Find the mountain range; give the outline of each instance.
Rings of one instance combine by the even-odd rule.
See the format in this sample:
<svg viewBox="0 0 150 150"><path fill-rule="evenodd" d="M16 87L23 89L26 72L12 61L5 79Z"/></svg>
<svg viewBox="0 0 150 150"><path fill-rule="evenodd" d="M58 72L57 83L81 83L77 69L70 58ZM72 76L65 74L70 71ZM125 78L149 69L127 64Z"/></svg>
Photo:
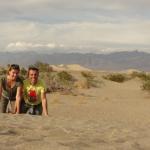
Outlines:
<svg viewBox="0 0 150 150"><path fill-rule="evenodd" d="M27 66L35 63L38 61L45 63L57 65L60 64L78 64L92 69L105 70L118 70L132 69L136 69L144 71L150 71L150 53L143 52L137 51L133 51L115 52L107 54L103 54L85 53L86 54L80 53L54 53L52 54L40 53L29 51L31 52L0 52L0 65L3 66L14 63L20 64L20 66L27 67Z"/></svg>

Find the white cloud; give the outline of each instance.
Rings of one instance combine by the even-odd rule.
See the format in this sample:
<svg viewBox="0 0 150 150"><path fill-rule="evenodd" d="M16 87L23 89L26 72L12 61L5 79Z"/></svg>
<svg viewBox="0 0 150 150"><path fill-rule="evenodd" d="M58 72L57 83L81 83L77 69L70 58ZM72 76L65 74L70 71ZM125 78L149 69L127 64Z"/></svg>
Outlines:
<svg viewBox="0 0 150 150"><path fill-rule="evenodd" d="M131 0L133 1L125 0L100 0L74 0L21 0L23 1L15 0L11 1L7 0L1 1L0 10L0 50L21 50L44 49L48 50L55 49L59 49L69 51L78 49L81 51L100 51L105 50L110 51L116 49L116 50L123 49L146 49L150 47L150 32L149 28L150 24L150 16L148 12L149 10L150 1L146 0Z"/></svg>
<svg viewBox="0 0 150 150"><path fill-rule="evenodd" d="M6 48L8 50L6 51L11 50L32 50L36 49L34 50L41 48L41 49L44 48L44 49L47 48L52 49L62 47L62 45L58 45L54 43L41 44L39 43L31 43L23 42L17 41L19 42L13 43L13 42L8 44Z"/></svg>
<svg viewBox="0 0 150 150"><path fill-rule="evenodd" d="M36 49L37 48L45 48L49 49L60 48L67 49L72 48L76 48L85 50L89 48L95 49L120 48L128 48L126 49L135 48L141 47L146 48L150 46L150 32L149 28L150 24L150 21L139 22L139 20L135 20L130 22L124 23L102 23L92 22L94 23L88 22L78 23L78 22L62 24L46 24L26 22L20 22L9 24L11 23L0 24L1 41L5 44L5 48L8 49L29 50L32 48Z"/></svg>

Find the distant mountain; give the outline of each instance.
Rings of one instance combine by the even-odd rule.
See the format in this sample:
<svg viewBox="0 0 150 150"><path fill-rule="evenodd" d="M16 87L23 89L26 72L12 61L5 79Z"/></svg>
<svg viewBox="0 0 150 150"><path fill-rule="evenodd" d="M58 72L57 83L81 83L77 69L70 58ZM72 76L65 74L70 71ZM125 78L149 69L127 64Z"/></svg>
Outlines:
<svg viewBox="0 0 150 150"><path fill-rule="evenodd" d="M134 51L130 52L126 51L124 52L116 52L108 54L100 54L88 53L84 54L78 53L58 53L50 54L31 52L0 52L0 65L5 65L13 63L17 63L21 65L22 66L26 67L31 64L33 64L37 61L40 61L44 63L55 64L53 65L64 64L79 64L86 67L93 69L106 70L123 70L133 68L133 69L137 69L145 71L150 71L150 53L141 52L137 51Z"/></svg>

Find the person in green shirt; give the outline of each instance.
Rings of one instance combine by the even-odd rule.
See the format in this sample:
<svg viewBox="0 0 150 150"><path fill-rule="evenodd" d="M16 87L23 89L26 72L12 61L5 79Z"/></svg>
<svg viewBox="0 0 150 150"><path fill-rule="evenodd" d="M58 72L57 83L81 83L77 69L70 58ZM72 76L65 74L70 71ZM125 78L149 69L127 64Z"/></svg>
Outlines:
<svg viewBox="0 0 150 150"><path fill-rule="evenodd" d="M15 113L20 113L20 105L22 97L22 91L23 83L20 77L19 76L20 69L19 65L15 64L13 64L9 66L6 76L2 77L0 80L0 101L1 103L0 112L4 113L8 112ZM12 107L9 107L10 106Z"/></svg>
<svg viewBox="0 0 150 150"><path fill-rule="evenodd" d="M22 113L27 113L33 115L42 115L42 113L46 116L48 115L47 104L46 91L46 87L43 81L39 79L38 80L39 74L39 69L33 66L32 66L28 68L28 77L27 79L23 81L23 92L24 100L22 102L21 107Z"/></svg>

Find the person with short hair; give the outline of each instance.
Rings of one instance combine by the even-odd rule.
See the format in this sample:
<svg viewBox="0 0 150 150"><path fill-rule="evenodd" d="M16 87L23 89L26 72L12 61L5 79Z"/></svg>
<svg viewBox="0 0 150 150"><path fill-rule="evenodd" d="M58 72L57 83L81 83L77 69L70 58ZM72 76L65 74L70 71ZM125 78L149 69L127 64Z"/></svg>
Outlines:
<svg viewBox="0 0 150 150"><path fill-rule="evenodd" d="M30 66L28 69L27 79L23 82L24 84L23 89L24 101L22 101L22 104L21 109L23 113L27 113L33 115L42 115L42 113L46 116L48 115L47 106L46 89L46 87L43 81L39 79L38 80L39 74L39 69L33 66Z"/></svg>
<svg viewBox="0 0 150 150"><path fill-rule="evenodd" d="M1 103L0 112L4 113L8 112L15 113L20 113L20 105L22 97L22 91L23 83L19 76L20 68L18 64L13 64L9 66L7 73L7 75L1 78L0 81L0 98ZM9 102L10 104L11 107L9 107Z"/></svg>

